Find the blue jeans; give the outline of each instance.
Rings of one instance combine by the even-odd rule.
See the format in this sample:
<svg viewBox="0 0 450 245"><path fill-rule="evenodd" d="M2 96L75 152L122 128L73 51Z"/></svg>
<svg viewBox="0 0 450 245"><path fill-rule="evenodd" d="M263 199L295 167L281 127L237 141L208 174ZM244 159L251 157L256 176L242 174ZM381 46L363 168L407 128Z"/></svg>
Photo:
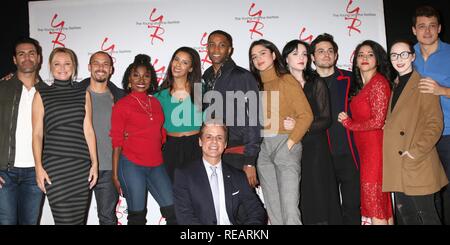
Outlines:
<svg viewBox="0 0 450 245"><path fill-rule="evenodd" d="M5 182L0 189L0 225L37 225L43 194L37 186L34 167L32 168L16 168L14 167L10 169L0 171L0 176Z"/></svg>
<svg viewBox="0 0 450 245"><path fill-rule="evenodd" d="M147 191L149 191L160 207L164 207L173 205L173 190L170 178L169 178L164 166L162 165L155 167L146 167L137 165L130 161L122 154L119 161L118 175L122 190L126 200L129 211L143 211L146 207L147 201Z"/></svg>
<svg viewBox="0 0 450 245"><path fill-rule="evenodd" d="M116 214L116 206L119 199L119 195L112 181L112 170L99 170L99 177L96 185L94 189L95 198L96 198L98 216L100 225L117 225L118 220Z"/></svg>

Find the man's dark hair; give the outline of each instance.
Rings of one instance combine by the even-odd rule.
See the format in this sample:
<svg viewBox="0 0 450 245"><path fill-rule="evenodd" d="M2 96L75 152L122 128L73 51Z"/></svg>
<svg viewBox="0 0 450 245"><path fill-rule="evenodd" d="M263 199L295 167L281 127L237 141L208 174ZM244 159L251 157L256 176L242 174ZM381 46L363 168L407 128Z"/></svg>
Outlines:
<svg viewBox="0 0 450 245"><path fill-rule="evenodd" d="M21 38L17 39L14 45L13 55L15 56L17 55L16 52L17 46L21 45L22 44L32 44L36 49L38 55L42 57L42 48L37 40L34 39L29 37L19 37Z"/></svg>
<svg viewBox="0 0 450 245"><path fill-rule="evenodd" d="M230 47L234 47L233 46L232 36L228 33L224 31L220 30L216 30L212 32L211 32L208 37L208 41L209 39L212 35L219 34L225 36L229 43L230 43Z"/></svg>
<svg viewBox="0 0 450 245"><path fill-rule="evenodd" d="M420 17L428 17L428 18L432 17L436 17L438 24L441 24L440 15L438 11L433 7L428 5L423 5L416 8L414 16L412 18L412 23L414 28L416 26L417 18Z"/></svg>
<svg viewBox="0 0 450 245"><path fill-rule="evenodd" d="M334 40L333 36L327 33L324 33L319 35L310 43L311 53L314 53L316 50L316 45L321 42L327 42L331 43L332 46L335 53L336 55L338 52L338 46L336 42Z"/></svg>
<svg viewBox="0 0 450 245"><path fill-rule="evenodd" d="M107 56L110 62L110 65L113 66L113 59L110 54L104 51L98 51L94 53L90 56L89 63L90 64L91 64L94 56L98 54L103 54Z"/></svg>

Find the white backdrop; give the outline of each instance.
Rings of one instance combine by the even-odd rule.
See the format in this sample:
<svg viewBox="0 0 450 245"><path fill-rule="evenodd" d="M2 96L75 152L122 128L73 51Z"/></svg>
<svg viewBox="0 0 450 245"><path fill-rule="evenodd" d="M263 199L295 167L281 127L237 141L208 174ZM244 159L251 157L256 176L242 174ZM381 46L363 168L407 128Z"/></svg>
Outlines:
<svg viewBox="0 0 450 245"><path fill-rule="evenodd" d="M58 0L60 1L29 2L30 36L39 40L43 48L43 63L41 71L42 78L50 83L48 67L48 55L54 47L63 46L73 49L77 54L79 62L79 80L89 76L87 65L91 54L99 50L103 50L111 54L114 59L115 72L112 77L112 81L120 86L124 70L133 61L135 54L144 53L150 55L159 79L163 78L170 59L174 51L181 46L189 46L199 51L204 69L208 68L210 64L205 49L208 34L214 30L221 29L231 34L233 38L234 49L233 58L238 65L248 68L248 47L252 41L262 38L270 40L281 50L287 42L293 39L301 39L309 42L318 35L325 32L332 34L339 46L339 54L338 67L350 70L354 49L359 42L368 39L375 40L385 47L386 43L383 4L382 0L249 0L188 0ZM149 195L148 218L150 224L160 224L159 208ZM46 203L41 224L49 224L54 223ZM88 224L98 223L95 210L96 204L92 202ZM126 205L122 204L118 209L119 215L125 211ZM122 217L121 222L126 223L126 218Z"/></svg>

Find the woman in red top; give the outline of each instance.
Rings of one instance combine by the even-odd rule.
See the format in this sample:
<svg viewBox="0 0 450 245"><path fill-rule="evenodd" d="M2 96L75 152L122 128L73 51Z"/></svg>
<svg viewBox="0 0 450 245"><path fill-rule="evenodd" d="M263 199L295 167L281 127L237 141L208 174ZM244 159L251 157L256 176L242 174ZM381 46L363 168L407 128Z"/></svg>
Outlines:
<svg viewBox="0 0 450 245"><path fill-rule="evenodd" d="M140 54L136 56L134 61L126 70L122 83L128 95L117 102L114 106L112 112L112 121L110 134L113 146L113 181L119 193L125 196L128 208L128 225L142 225L146 224L146 195L149 190L160 207L162 216L166 218L167 224L175 224L175 217L173 205L173 192L171 182L163 165L162 146L165 140L165 132L163 127L164 115L159 101L150 94L156 87L156 73L150 62L150 56Z"/></svg>
<svg viewBox="0 0 450 245"><path fill-rule="evenodd" d="M382 158L383 128L386 117L391 90L389 82L390 74L390 70L388 57L382 46L375 42L370 40L366 40L357 46L353 63L353 68L356 84L350 106L352 114L352 119L345 112L341 112L338 117L338 121L342 123L345 128L354 131L356 145L360 156L361 208L361 215L370 219L372 225L379 225L393 224L392 207L390 194L382 191Z"/></svg>

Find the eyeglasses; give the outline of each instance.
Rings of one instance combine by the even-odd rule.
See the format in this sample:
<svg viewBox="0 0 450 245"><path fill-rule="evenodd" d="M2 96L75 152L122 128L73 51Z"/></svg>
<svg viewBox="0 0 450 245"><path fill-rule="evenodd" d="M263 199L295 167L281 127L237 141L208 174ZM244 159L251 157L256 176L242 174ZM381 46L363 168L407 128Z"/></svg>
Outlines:
<svg viewBox="0 0 450 245"><path fill-rule="evenodd" d="M406 59L413 53L408 51L404 51L399 54L397 53L391 53L390 56L391 61L395 61L399 58L397 57L401 57L401 59Z"/></svg>

